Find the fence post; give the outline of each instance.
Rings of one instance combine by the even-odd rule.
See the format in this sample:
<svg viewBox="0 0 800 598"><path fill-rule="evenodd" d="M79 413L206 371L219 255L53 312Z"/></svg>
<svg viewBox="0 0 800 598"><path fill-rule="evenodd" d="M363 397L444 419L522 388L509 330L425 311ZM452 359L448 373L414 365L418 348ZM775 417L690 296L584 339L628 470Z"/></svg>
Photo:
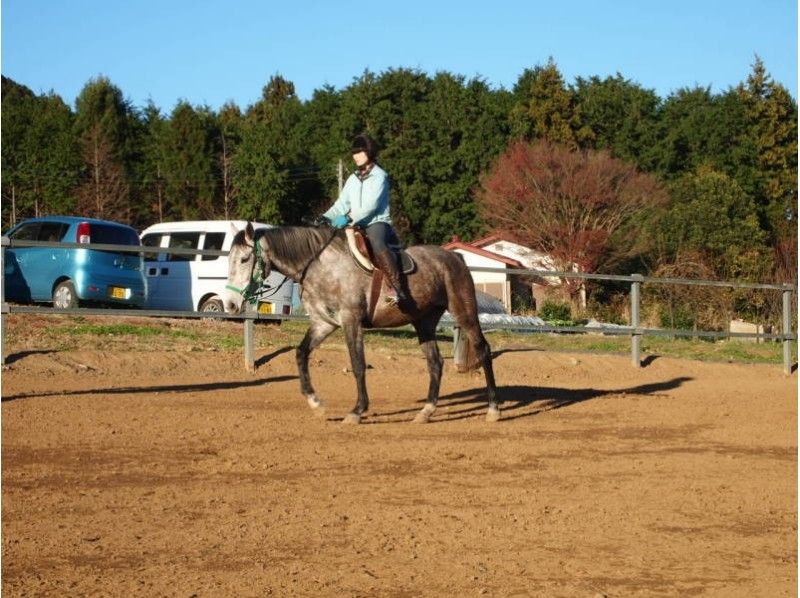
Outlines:
<svg viewBox="0 0 800 598"><path fill-rule="evenodd" d="M640 300L641 284L643 280L643 276L639 274L633 274L632 279L630 300L631 302L631 326L633 329L631 339L631 351L632 365L637 368L641 367L640 349L641 345L641 333L638 329L640 325Z"/></svg>
<svg viewBox="0 0 800 598"><path fill-rule="evenodd" d="M244 355L245 367L247 371L253 372L255 369L254 344L254 321L251 317L244 320Z"/></svg>
<svg viewBox="0 0 800 598"><path fill-rule="evenodd" d="M783 344L783 357L784 373L789 376L792 373L791 352L791 341L785 336L791 334L791 314L792 290L784 289L783 294L783 333L784 337Z"/></svg>

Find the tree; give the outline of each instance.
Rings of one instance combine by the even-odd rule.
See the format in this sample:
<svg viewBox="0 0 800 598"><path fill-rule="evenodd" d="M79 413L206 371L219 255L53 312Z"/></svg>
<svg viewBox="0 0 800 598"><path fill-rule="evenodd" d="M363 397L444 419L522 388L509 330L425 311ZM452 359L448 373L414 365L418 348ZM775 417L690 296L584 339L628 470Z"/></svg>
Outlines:
<svg viewBox="0 0 800 598"><path fill-rule="evenodd" d="M235 178L238 212L241 217L255 218L271 223L298 223L303 216L310 215L310 211L297 191L299 182L307 176L303 145L297 134L302 106L295 93L294 85L279 75L274 75L263 89L261 99L247 110L241 131L241 141L233 161L233 174Z"/></svg>
<svg viewBox="0 0 800 598"><path fill-rule="evenodd" d="M76 113L75 126L84 166L84 179L77 192L79 209L82 213L100 218L118 219L127 222L131 220L129 172L131 165L130 155L133 140L130 134L130 120L134 118L130 104L123 98L121 90L104 77L99 77L86 84L76 100Z"/></svg>
<svg viewBox="0 0 800 598"><path fill-rule="evenodd" d="M526 69L517 81L513 92L517 100L510 113L511 129L512 136L528 140L543 139L575 148L588 133L580 129L580 120L573 94L566 86L559 70L551 57L545 66L537 66L533 69Z"/></svg>
<svg viewBox="0 0 800 598"><path fill-rule="evenodd" d="M633 166L612 157L605 151L577 151L546 141L531 143L518 141L512 143L483 178L478 197L482 216L489 227L504 233L533 248L551 255L562 270L570 270L574 263L581 272L610 271L615 262L641 249L642 236L638 234L639 216L665 201L665 195L654 177L637 171ZM573 293L581 284L573 280L570 284Z"/></svg>
<svg viewBox="0 0 800 598"><path fill-rule="evenodd" d="M221 174L222 210L225 219L230 219L237 193L237 189L234 183L233 170L233 160L237 147L241 141L242 113L234 103L230 102L224 105L218 114L217 157L218 168Z"/></svg>
<svg viewBox="0 0 800 598"><path fill-rule="evenodd" d="M580 121L580 130L584 131L583 147L594 149L607 149L616 157L635 164L642 169L647 169L652 166L650 162L651 149L656 140L660 99L653 90L648 90L624 78L619 72L615 77L608 77L602 80L598 77L580 78L576 79L575 100Z"/></svg>
<svg viewBox="0 0 800 598"><path fill-rule="evenodd" d="M661 256L658 261L662 264L675 263L679 255L690 253L705 256L705 261L715 265L716 273L725 279L759 280L765 274L764 269L771 257L765 232L760 227L756 204L730 176L710 169L701 169L696 173L686 174L670 186L670 201L654 224L651 234L657 241Z"/></svg>
<svg viewBox="0 0 800 598"><path fill-rule="evenodd" d="M165 212L171 218L186 220L202 218L213 218L215 214L214 201L217 181L215 175L213 147L213 116L207 108L194 109L187 101L180 101L174 109L164 132L164 149L163 162L164 172Z"/></svg>
<svg viewBox="0 0 800 598"><path fill-rule="evenodd" d="M783 239L797 239L797 229L795 209L797 198L797 104L785 88L771 79L762 60L757 55L752 70L745 83L739 86L736 90L746 109L747 127L747 137L754 147L756 156L756 189L754 196L757 202L764 227L768 229L774 244Z"/></svg>

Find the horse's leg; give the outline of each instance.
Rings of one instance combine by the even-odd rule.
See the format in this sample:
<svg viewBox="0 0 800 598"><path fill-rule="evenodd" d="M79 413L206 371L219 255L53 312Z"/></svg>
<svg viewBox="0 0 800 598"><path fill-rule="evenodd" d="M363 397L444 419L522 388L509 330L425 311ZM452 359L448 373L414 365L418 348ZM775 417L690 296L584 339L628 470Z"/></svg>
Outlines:
<svg viewBox="0 0 800 598"><path fill-rule="evenodd" d="M443 363L435 337L436 327L442 312L431 315L414 324L420 344L427 360L429 375L429 390L426 403L420 412L415 416L414 423L427 423L437 407Z"/></svg>
<svg viewBox="0 0 800 598"><path fill-rule="evenodd" d="M296 351L296 358L299 374L301 387L301 391L306 398L310 407L313 409L315 414L321 417L325 415L325 410L321 400L317 396L311 383L308 364L310 353L326 339L336 327L335 326L323 321L312 320L310 326Z"/></svg>
<svg viewBox="0 0 800 598"><path fill-rule="evenodd" d="M448 308L475 351L476 361L483 368L487 387L488 408L486 420L492 422L500 420L500 402L496 387L492 363L491 349L482 332L478 318L474 292L471 285L464 285L458 288L448 288Z"/></svg>
<svg viewBox="0 0 800 598"><path fill-rule="evenodd" d="M366 364L363 339L363 330L359 321L349 322L343 324L343 329L350 356L351 366L356 382L358 396L356 404L352 412L344 418L343 423L354 424L359 424L362 416L367 410L369 403L366 385Z"/></svg>

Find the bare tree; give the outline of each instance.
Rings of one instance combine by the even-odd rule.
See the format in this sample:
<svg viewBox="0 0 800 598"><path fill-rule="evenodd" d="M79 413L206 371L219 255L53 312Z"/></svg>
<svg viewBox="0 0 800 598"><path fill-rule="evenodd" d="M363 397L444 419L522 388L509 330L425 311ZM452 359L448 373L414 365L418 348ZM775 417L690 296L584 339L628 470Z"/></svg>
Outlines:
<svg viewBox="0 0 800 598"><path fill-rule="evenodd" d="M95 125L88 129L82 137L82 151L84 161L88 168L87 177L78 190L78 206L80 213L99 218L126 221L130 219L129 190L123 168L115 158L111 143L103 134L99 126Z"/></svg>

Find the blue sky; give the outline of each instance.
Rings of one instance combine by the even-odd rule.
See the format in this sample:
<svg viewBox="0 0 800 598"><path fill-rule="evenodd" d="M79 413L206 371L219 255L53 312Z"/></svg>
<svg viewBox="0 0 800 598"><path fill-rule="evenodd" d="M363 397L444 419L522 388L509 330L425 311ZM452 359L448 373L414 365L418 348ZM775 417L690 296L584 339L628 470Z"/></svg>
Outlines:
<svg viewBox="0 0 800 598"><path fill-rule="evenodd" d="M150 100L168 113L180 99L217 109L230 99L243 108L257 101L266 82L276 73L294 82L300 99L309 99L314 91L327 83L341 90L367 69L377 73L392 67L414 68L432 74L441 70L486 80L492 87L511 89L524 69L545 64L551 55L569 84L579 77L621 75L665 97L681 87L700 85L718 93L745 80L758 53L770 74L797 98L797 0L623 0L525 1L521 0L364 2L217 0L1 0L2 43L0 59L2 73L38 93L55 92L71 105L89 79L105 74L137 108Z"/></svg>

